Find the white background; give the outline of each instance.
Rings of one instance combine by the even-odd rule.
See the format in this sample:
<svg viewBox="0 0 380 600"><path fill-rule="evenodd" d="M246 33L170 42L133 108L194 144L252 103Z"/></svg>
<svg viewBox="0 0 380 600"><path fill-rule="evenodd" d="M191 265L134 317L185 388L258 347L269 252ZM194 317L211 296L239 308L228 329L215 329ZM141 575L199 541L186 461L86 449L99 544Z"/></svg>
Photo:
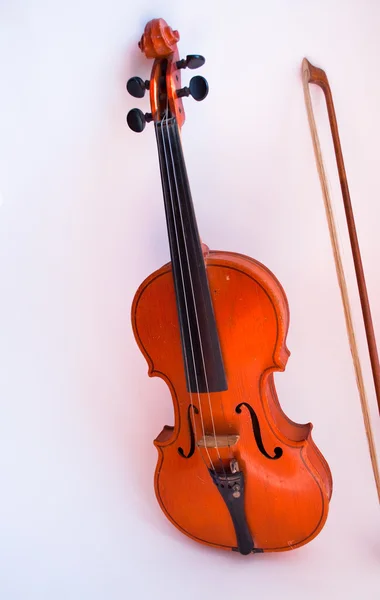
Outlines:
<svg viewBox="0 0 380 600"><path fill-rule="evenodd" d="M5 600L84 600L226 598L379 599L380 523L378 506L305 107L300 72L303 56L326 70L332 87L376 331L380 339L379 196L380 87L378 74L380 4L375 1L205 0L198 2L107 0L26 1L2 0L0 4L0 162L0 284L0 404L0 599ZM187 99L183 143L201 236L211 248L242 252L265 263L283 283L290 304L291 322L288 343L291 353L286 371L275 378L282 409L295 421L314 423L313 437L332 468L334 489L329 518L320 536L305 547L286 553L247 557L211 550L184 537L167 522L154 497L153 478L157 455L152 442L165 423L172 424L173 412L168 390L161 380L147 378L147 366L135 343L130 324L130 306L139 282L169 259L167 238L153 126L138 136L127 128L124 115L135 106L149 111L148 98L139 101L127 95L125 84L130 75L148 78L151 66L136 47L148 19L162 17L181 34L180 54L201 53L207 58L201 73L209 80L210 94L202 104ZM313 88L313 103L340 230L377 444L380 430L370 373L323 95ZM185 72L184 83L195 73Z"/></svg>

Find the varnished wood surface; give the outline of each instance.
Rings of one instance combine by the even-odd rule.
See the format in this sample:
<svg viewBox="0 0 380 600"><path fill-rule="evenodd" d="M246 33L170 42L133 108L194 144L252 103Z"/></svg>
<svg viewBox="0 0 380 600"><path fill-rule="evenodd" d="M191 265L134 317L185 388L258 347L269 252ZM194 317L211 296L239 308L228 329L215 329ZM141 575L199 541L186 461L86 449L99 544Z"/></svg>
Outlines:
<svg viewBox="0 0 380 600"><path fill-rule="evenodd" d="M298 547L312 540L321 530L326 520L332 489L332 480L328 465L311 438L312 424L295 424L282 411L275 392L273 373L285 369L289 354L286 344L289 315L287 301L281 286L274 276L260 263L237 254L210 251L205 257L222 351L226 367L229 389L225 392L211 394L212 409L217 435L235 434L240 438L232 450L245 474L246 497L245 506L248 524L256 546L266 551L283 551ZM190 399L186 388L170 263L146 279L137 291L132 308L132 323L137 342L149 365L149 376L159 376L166 381L172 396L174 411L174 426L165 426L154 442L159 453L155 476L156 496L165 515L181 531L198 542L225 549L236 548L235 534L229 513L210 476L199 450L187 460L178 453L179 446L187 452L190 442L188 419L189 403L198 406L199 399L194 393ZM248 402L255 411L260 424L264 447L270 455L278 445L284 452L279 460L269 460L258 450L249 413L245 408L238 414L235 408L242 402ZM207 395L200 394L206 433L213 431ZM194 417L198 434L202 431L200 417L197 413ZM221 448L222 458L229 458L229 448ZM217 462L216 450L211 448L210 455Z"/></svg>
<svg viewBox="0 0 380 600"><path fill-rule="evenodd" d="M157 18L149 21L146 25L142 36L138 44L140 50L144 53L147 58L155 58L166 57L171 54L180 38L179 32L177 30L173 30L163 18Z"/></svg>

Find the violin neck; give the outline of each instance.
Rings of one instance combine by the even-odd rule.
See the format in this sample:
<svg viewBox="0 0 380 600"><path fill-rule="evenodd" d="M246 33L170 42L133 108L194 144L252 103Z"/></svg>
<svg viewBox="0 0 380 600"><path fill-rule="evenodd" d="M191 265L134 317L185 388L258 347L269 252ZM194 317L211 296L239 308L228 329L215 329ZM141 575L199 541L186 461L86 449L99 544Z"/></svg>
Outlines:
<svg viewBox="0 0 380 600"><path fill-rule="evenodd" d="M176 120L173 118L154 123L156 134L163 192L175 292L187 386L188 391L192 393L205 393L227 390L227 384L206 270L189 184L182 148L179 130Z"/></svg>

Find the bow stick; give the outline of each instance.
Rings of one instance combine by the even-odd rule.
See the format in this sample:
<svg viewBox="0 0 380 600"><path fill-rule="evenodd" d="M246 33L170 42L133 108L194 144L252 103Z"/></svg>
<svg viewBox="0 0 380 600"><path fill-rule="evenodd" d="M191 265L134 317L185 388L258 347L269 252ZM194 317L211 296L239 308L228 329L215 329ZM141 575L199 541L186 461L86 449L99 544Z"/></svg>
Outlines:
<svg viewBox="0 0 380 600"><path fill-rule="evenodd" d="M380 502L380 477L369 412L361 365L353 324L347 287L339 246L338 239L322 156L321 150L312 107L309 83L313 83L319 86L324 92L334 147L341 188L355 270L366 334L378 407L380 412L380 367L367 290L349 191L339 136L337 123L332 96L326 73L321 69L314 66L304 57L302 64L303 85L306 105L317 166L323 194L328 224L344 311L347 331L355 372L370 455L378 496Z"/></svg>

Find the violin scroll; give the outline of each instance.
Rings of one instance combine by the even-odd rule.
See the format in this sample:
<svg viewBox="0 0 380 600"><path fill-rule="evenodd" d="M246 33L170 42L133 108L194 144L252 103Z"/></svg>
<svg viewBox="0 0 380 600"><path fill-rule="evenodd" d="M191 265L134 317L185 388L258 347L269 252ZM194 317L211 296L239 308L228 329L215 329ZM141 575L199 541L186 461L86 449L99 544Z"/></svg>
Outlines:
<svg viewBox="0 0 380 600"><path fill-rule="evenodd" d="M146 58L158 58L170 56L172 54L176 51L176 45L180 38L179 32L171 28L163 18L150 20L147 24L138 45L141 51L145 54Z"/></svg>
<svg viewBox="0 0 380 600"><path fill-rule="evenodd" d="M180 129L185 121L185 113L182 101L182 97L191 96L197 101L203 100L208 94L209 90L207 80L200 76L192 77L188 87L181 87L181 70L188 68L194 70L204 65L206 59L199 54L187 55L185 59L180 60L177 44L180 38L179 32L171 28L163 18L148 21L140 40L137 45L147 58L154 58L150 81L145 81L139 77L131 77L127 84L127 91L136 98L143 98L147 89L149 90L150 106L150 113L143 114L139 109L132 109L127 116L127 123L132 130L138 133L144 130L146 122L152 121L159 122L165 119L175 118L177 124Z"/></svg>

